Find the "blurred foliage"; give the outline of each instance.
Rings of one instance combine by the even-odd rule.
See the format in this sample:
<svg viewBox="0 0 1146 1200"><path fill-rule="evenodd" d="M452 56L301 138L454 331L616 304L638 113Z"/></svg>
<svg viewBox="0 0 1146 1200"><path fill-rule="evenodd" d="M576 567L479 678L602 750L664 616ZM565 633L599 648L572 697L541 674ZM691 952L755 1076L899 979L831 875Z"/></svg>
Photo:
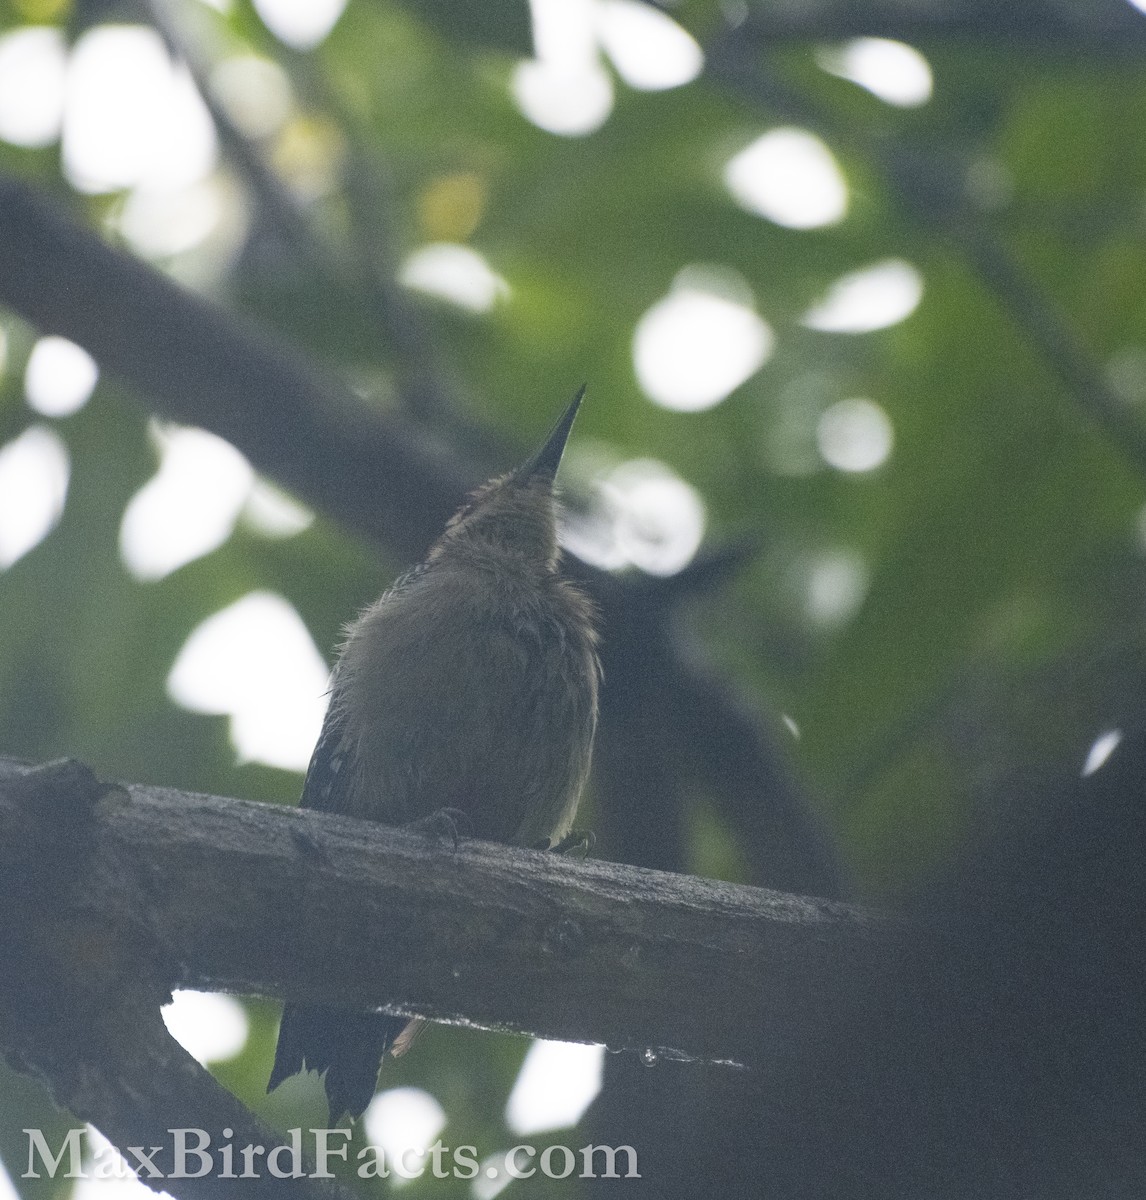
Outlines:
<svg viewBox="0 0 1146 1200"><path fill-rule="evenodd" d="M793 116L754 108L707 77L673 91L637 92L615 79L615 110L589 137L558 137L530 125L510 100L509 75L528 47L527 9L515 0L353 0L328 38L309 56L282 48L244 2L222 15L194 5L192 28L208 58L249 51L277 60L289 75L298 111L276 142L259 147L274 163L311 154L327 174L306 195L306 216L322 245L382 246L393 261L426 240L466 240L510 283L511 299L480 316L403 292L457 407L443 426L495 428L509 445L528 446L578 381L591 389L575 438L620 458L659 458L702 494L712 542L753 532L762 550L732 584L689 611L690 628L737 683L800 726L791 759L838 836L863 894L889 898L941 862L968 833L1019 806L1037 812L1039 786L1078 769L1102 729L1141 723L1145 678L1142 469L1055 376L1013 308L974 273L953 230L912 218L867 150L877 141L932 158L957 179L992 178L999 186L970 213L1005 244L1102 373L1138 362L1125 403L1141 410L1146 376L1146 99L1138 58L1064 57L1020 43L923 45L935 75L935 98L917 109L897 109L816 68L811 43L760 60L823 129L850 182L851 212L841 224L809 232L786 229L738 209L720 181L723 163L750 140ZM332 649L341 623L397 569L322 520L293 539L270 541L242 528L220 549L154 584L135 583L121 566L116 542L124 506L157 466L147 434L147 402L104 377L85 410L52 423L70 447L73 474L61 525L0 580L0 750L33 759L75 754L107 776L293 803L298 776L235 760L224 719L188 715L166 699L165 681L176 652L199 621L256 587L280 592L298 608L319 647ZM214 243L158 264L284 332L384 403L393 403L404 365L351 272L322 279L259 218L229 258ZM778 338L774 359L720 405L704 413L667 412L642 396L632 368L633 326L685 266L700 263L736 269ZM483 1155L515 1143L500 1115L525 1047L518 1041L444 1029L422 1039L414 1056L386 1066L386 1083L427 1086L449 1112L448 1143L475 1142ZM896 431L891 458L874 472L776 471L774 445L795 418L809 431L828 403L855 395L877 400ZM922 305L901 325L860 335L811 331L800 317L839 275L893 255L914 262L926 282ZM322 1121L313 1093L302 1087L263 1097L277 1009L252 1001L249 1047L218 1076L279 1128ZM858 556L869 583L855 615L834 625L808 615L809 565L838 551ZM60 171L57 149L22 150L0 142L0 170L32 180L98 225L114 222L122 198L74 195ZM696 869L734 878L746 873L735 838L700 795L685 824ZM24 404L21 374L34 334L7 316L8 364L0 380L0 443L38 419ZM23 1146L12 1138L46 1103L6 1073L0 1091L0 1149L17 1164ZM69 18L60 3L0 2L2 29ZM717 26L718 5L697 0L680 11L700 39ZM468 1185L421 1180L403 1194L467 1195ZM234 198L244 193L236 168L223 159Z"/></svg>

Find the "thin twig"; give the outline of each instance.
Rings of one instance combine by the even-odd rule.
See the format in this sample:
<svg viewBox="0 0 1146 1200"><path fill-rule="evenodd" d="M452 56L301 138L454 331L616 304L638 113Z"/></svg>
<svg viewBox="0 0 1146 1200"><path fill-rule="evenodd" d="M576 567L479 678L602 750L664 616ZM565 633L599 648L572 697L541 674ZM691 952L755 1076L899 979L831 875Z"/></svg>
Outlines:
<svg viewBox="0 0 1146 1200"><path fill-rule="evenodd" d="M208 68L186 35L169 0L145 0L151 22L165 42L172 57L184 64L210 116L225 150L255 198L259 212L270 224L286 248L298 254L319 278L328 277L332 272L334 248L321 242L317 232L284 182L269 165L259 148L238 128L210 85Z"/></svg>
<svg viewBox="0 0 1146 1200"><path fill-rule="evenodd" d="M455 405L415 300L404 291L397 279L400 264L394 191L386 178L386 165L366 153L354 131L354 124L328 84L312 55L292 54L283 46L279 50L313 107L334 112L347 149L344 189L353 223L353 246L342 246L322 235L276 172L271 168L261 150L238 128L210 85L208 69L168 0L147 0L150 17L172 54L184 62L214 122L224 148L255 197L261 211L286 246L299 254L320 283L346 281L357 291L359 301L383 335L380 349L391 353L401 375L397 392L407 412L420 420L446 419Z"/></svg>

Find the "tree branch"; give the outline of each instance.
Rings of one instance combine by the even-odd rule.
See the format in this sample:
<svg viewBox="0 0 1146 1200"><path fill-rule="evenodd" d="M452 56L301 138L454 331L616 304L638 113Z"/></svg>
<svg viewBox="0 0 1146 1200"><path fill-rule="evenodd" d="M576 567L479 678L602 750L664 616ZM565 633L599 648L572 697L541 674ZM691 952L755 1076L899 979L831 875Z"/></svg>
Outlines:
<svg viewBox="0 0 1146 1200"><path fill-rule="evenodd" d="M63 335L86 347L102 366L144 393L164 417L213 430L233 443L258 467L348 527L412 559L420 556L445 523L474 477L464 465L415 426L386 411L369 408L332 374L323 373L290 346L233 312L227 312L180 288L144 264L110 248L22 184L0 176L0 299L43 331Z"/></svg>
<svg viewBox="0 0 1146 1200"><path fill-rule="evenodd" d="M13 1066L44 1079L57 1103L99 1128L132 1164L131 1147L155 1151L141 1177L156 1188L167 1186L194 1200L213 1200L233 1194L233 1183L215 1172L169 1184L175 1166L173 1130L203 1131L214 1148L229 1142L270 1149L283 1143L172 1039L159 1013L181 968L151 910L158 886L145 859L128 860L122 847L109 844L102 807L124 797L101 785L81 764L65 761L29 771L3 759L0 763L0 949L5 967L0 983L0 1046ZM251 1196L289 1195L305 1200L345 1200L353 1194L328 1179L275 1177L264 1165L260 1177L243 1181Z"/></svg>
<svg viewBox="0 0 1146 1200"><path fill-rule="evenodd" d="M43 921L69 930L79 914L97 914L111 926L145 931L130 940L141 958L136 971L159 987L182 986L262 994L344 1008L389 1010L486 1028L764 1066L814 1025L845 964L871 954L881 922L857 909L835 903L597 861L574 862L556 855L467 840L456 846L421 834L317 812L132 785L111 790L94 806L71 888L42 895ZM28 851L27 808L11 797L28 768L0 759L0 830L10 862ZM85 773L73 764L51 777L65 795Z"/></svg>

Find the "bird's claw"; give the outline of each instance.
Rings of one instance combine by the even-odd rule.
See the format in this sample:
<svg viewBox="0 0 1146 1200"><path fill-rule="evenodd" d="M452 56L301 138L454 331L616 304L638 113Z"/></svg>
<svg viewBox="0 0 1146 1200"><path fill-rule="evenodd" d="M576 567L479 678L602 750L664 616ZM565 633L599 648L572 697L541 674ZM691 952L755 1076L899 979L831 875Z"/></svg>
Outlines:
<svg viewBox="0 0 1146 1200"><path fill-rule="evenodd" d="M552 852L573 858L584 859L594 849L596 842L596 835L590 830L574 830L555 844L548 847Z"/></svg>
<svg viewBox="0 0 1146 1200"><path fill-rule="evenodd" d="M323 862L327 860L327 853L325 848L310 831L293 825L290 830L292 840L302 857L309 862Z"/></svg>
<svg viewBox="0 0 1146 1200"><path fill-rule="evenodd" d="M461 836L472 836L472 821L465 811L455 808L443 807L423 817L409 823L405 828L430 836L451 840L456 851Z"/></svg>

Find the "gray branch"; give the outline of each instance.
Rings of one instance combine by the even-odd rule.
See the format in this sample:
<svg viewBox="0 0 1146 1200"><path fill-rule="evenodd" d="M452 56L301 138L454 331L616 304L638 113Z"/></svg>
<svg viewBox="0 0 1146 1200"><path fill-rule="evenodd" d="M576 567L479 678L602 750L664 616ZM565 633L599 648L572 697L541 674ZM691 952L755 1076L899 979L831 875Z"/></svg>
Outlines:
<svg viewBox="0 0 1146 1200"><path fill-rule="evenodd" d="M134 929L130 942L141 958L133 973L164 988L182 986L260 994L351 1009L384 1008L437 1021L764 1067L815 1025L847 964L870 953L880 921L843 904L598 861L583 861L463 839L456 847L447 839L311 811L131 785L107 790L85 817L84 858L70 867L71 886L45 893L46 919L68 930L80 914L98 914L110 929ZM36 823L23 804L3 797L24 779L28 768L0 759L0 836L9 865L37 855ZM81 767L41 767L56 790L73 788Z"/></svg>
<svg viewBox="0 0 1146 1200"><path fill-rule="evenodd" d="M26 185L0 176L0 299L43 332L60 334L88 348L104 368L143 392L161 416L213 430L245 453L257 467L345 525L415 560L438 533L475 477L461 461L408 421L366 404L331 372L324 372L287 343L235 313L225 311L176 286L147 265L109 247Z"/></svg>
<svg viewBox="0 0 1146 1200"><path fill-rule="evenodd" d="M156 1189L166 1187L191 1200L212 1200L233 1195L234 1184L216 1173L168 1182L176 1163L170 1132L178 1128L202 1131L216 1147L231 1140L269 1150L281 1140L210 1076L167 1032L159 1010L182 971L177 946L167 943L160 913L169 894L150 854L135 854L129 842L115 836L109 817L121 807L135 807L125 792L100 784L86 767L68 760L31 770L0 759L0 1026L0 1049L14 1067L40 1077L60 1105L97 1126L132 1164L132 1147L155 1151L151 1166L140 1177ZM267 1171L243 1182L245 1196L290 1196L305 1200L345 1200L353 1194L331 1180L305 1177L282 1179Z"/></svg>

